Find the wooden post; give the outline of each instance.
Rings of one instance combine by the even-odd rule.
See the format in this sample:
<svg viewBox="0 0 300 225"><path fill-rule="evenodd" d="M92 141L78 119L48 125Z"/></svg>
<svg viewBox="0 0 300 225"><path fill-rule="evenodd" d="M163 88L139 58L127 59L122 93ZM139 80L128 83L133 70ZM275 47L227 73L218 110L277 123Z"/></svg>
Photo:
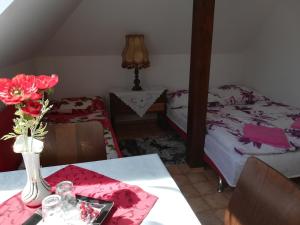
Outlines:
<svg viewBox="0 0 300 225"><path fill-rule="evenodd" d="M204 153L204 148L206 129L207 93L208 95L210 68L212 45L214 10L215 0L194 0L193 9L193 20L190 69L189 96L188 121L188 126L187 153L186 157L188 165L192 167L195 167L203 165L202 157Z"/></svg>

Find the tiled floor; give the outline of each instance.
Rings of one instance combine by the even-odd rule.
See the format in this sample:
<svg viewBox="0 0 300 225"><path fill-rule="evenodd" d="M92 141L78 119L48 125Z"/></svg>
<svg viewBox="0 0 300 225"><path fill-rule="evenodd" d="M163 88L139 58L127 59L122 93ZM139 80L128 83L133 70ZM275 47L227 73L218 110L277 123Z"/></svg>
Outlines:
<svg viewBox="0 0 300 225"><path fill-rule="evenodd" d="M234 189L227 186L222 193L217 193L217 186L218 180L216 174L209 168L190 168L185 164L181 165L172 165L166 166L175 181L179 187L181 191L194 211L200 221L202 225L219 225L223 224L224 213ZM293 181L300 187L300 179L294 179Z"/></svg>
<svg viewBox="0 0 300 225"><path fill-rule="evenodd" d="M230 197L232 193L232 189L228 188L227 187L223 193L217 193L217 178L214 172L208 168L189 168L186 164L174 165L167 166L169 171L199 219L202 225L219 225L223 224L223 217L224 211L227 206ZM145 129L145 124L137 124L139 123L129 126L125 125L127 124L117 126L116 129L117 134L120 139L143 137L158 135L163 135L171 131L163 129L152 123L147 123L147 129Z"/></svg>
<svg viewBox="0 0 300 225"><path fill-rule="evenodd" d="M167 168L181 190L183 194L199 219L202 225L222 225L225 209L226 209L234 189L228 187L225 188L224 192L218 194L217 189L218 180L214 171L209 168L190 168L185 163L180 165L169 165ZM137 124L133 126L121 125L116 130L119 137L124 139L128 138L143 137L158 135L162 135L171 132L168 130L162 129L157 126L150 123L145 126L145 122L144 124ZM295 182L300 186L300 179L295 180Z"/></svg>
<svg viewBox="0 0 300 225"><path fill-rule="evenodd" d="M217 178L215 174L211 169L207 168L195 168L191 169L185 164L181 165L171 165L167 166L170 173L186 198L188 202L203 225L219 225L223 224L224 211L227 207L228 203L233 191L231 188L227 187L223 193L217 193Z"/></svg>

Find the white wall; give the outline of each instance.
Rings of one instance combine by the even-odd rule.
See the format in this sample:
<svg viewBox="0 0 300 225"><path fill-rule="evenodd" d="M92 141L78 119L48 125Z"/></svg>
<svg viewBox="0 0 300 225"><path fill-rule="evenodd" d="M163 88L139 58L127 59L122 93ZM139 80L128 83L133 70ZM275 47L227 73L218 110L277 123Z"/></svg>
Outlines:
<svg viewBox="0 0 300 225"><path fill-rule="evenodd" d="M292 105L300 106L300 90L299 86L300 82L300 27L299 23L300 19L300 2L293 0L287 0L281 2L274 10L272 15L264 25L262 32L256 38L246 53L246 57L245 72L247 76L244 77L244 83L258 90L264 94L273 98L276 100L288 103Z"/></svg>
<svg viewBox="0 0 300 225"><path fill-rule="evenodd" d="M241 84L244 73L243 71L244 59L244 55L242 54L213 54L211 61L211 66L210 83L209 87L214 87L226 84Z"/></svg>
<svg viewBox="0 0 300 225"><path fill-rule="evenodd" d="M37 74L47 73L45 74L57 73L60 77L59 85L55 89L54 97L63 97L89 95L100 95L105 96L112 88L121 87L125 87L132 88L134 76L133 71L121 68L121 56L111 55L113 56L68 56L46 57L39 57L34 60L35 68ZM183 88L188 88L189 82L189 74L190 62L189 55L150 55L151 67L140 71L140 77L142 86L164 86L171 90ZM214 54L212 60L212 72L210 85L215 86L227 83L240 83L240 78L242 67L243 55L233 54Z"/></svg>
<svg viewBox="0 0 300 225"><path fill-rule="evenodd" d="M13 65L3 68L1 66L0 71L0 78L10 78L17 74L21 73L34 74L35 72L34 65L32 60L28 60L21 63L14 65ZM0 102L0 109L1 111L4 106L2 102Z"/></svg>
<svg viewBox="0 0 300 225"><path fill-rule="evenodd" d="M16 75L17 74L22 73L29 74L33 74L35 73L35 69L34 65L33 60L27 60L20 63L13 65L12 65L5 67L0 67L0 78L2 78L6 77L10 78Z"/></svg>
<svg viewBox="0 0 300 225"><path fill-rule="evenodd" d="M57 73L60 77L59 85L55 89L55 97L62 97L88 95L106 95L113 87L127 87L132 88L134 76L134 71L121 68L121 56L111 55L113 56L70 56L48 57L40 57L35 59L36 73ZM150 55L151 67L140 71L141 82L142 86L165 86L172 89L188 86L189 60L189 56L185 55Z"/></svg>

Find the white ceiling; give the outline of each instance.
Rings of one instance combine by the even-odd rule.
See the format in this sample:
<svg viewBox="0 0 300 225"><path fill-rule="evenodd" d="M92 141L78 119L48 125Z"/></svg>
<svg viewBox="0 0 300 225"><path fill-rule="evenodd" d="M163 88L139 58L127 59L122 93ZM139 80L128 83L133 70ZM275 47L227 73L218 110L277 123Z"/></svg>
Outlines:
<svg viewBox="0 0 300 225"><path fill-rule="evenodd" d="M15 0L12 4L0 17L0 65L16 62L29 57L33 54L47 56L72 55L107 55L120 54L124 46L124 35L130 33L144 33L147 46L151 54L188 54L190 50L190 44L192 20L192 8L193 0L70 0ZM252 38L260 32L266 19L279 0L216 0L215 23L213 49L215 53L241 53L250 43Z"/></svg>

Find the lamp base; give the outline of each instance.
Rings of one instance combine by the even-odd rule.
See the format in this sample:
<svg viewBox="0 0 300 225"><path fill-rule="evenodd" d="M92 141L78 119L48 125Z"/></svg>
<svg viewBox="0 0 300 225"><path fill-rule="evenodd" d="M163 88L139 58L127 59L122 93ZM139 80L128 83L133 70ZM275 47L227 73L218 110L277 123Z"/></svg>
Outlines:
<svg viewBox="0 0 300 225"><path fill-rule="evenodd" d="M141 91L142 89L141 85L140 87L139 73L139 69L137 68L135 68L135 73L134 86L132 87L132 91Z"/></svg>
<svg viewBox="0 0 300 225"><path fill-rule="evenodd" d="M139 86L136 87L135 85L133 88L132 86L132 91L142 91L143 89Z"/></svg>

